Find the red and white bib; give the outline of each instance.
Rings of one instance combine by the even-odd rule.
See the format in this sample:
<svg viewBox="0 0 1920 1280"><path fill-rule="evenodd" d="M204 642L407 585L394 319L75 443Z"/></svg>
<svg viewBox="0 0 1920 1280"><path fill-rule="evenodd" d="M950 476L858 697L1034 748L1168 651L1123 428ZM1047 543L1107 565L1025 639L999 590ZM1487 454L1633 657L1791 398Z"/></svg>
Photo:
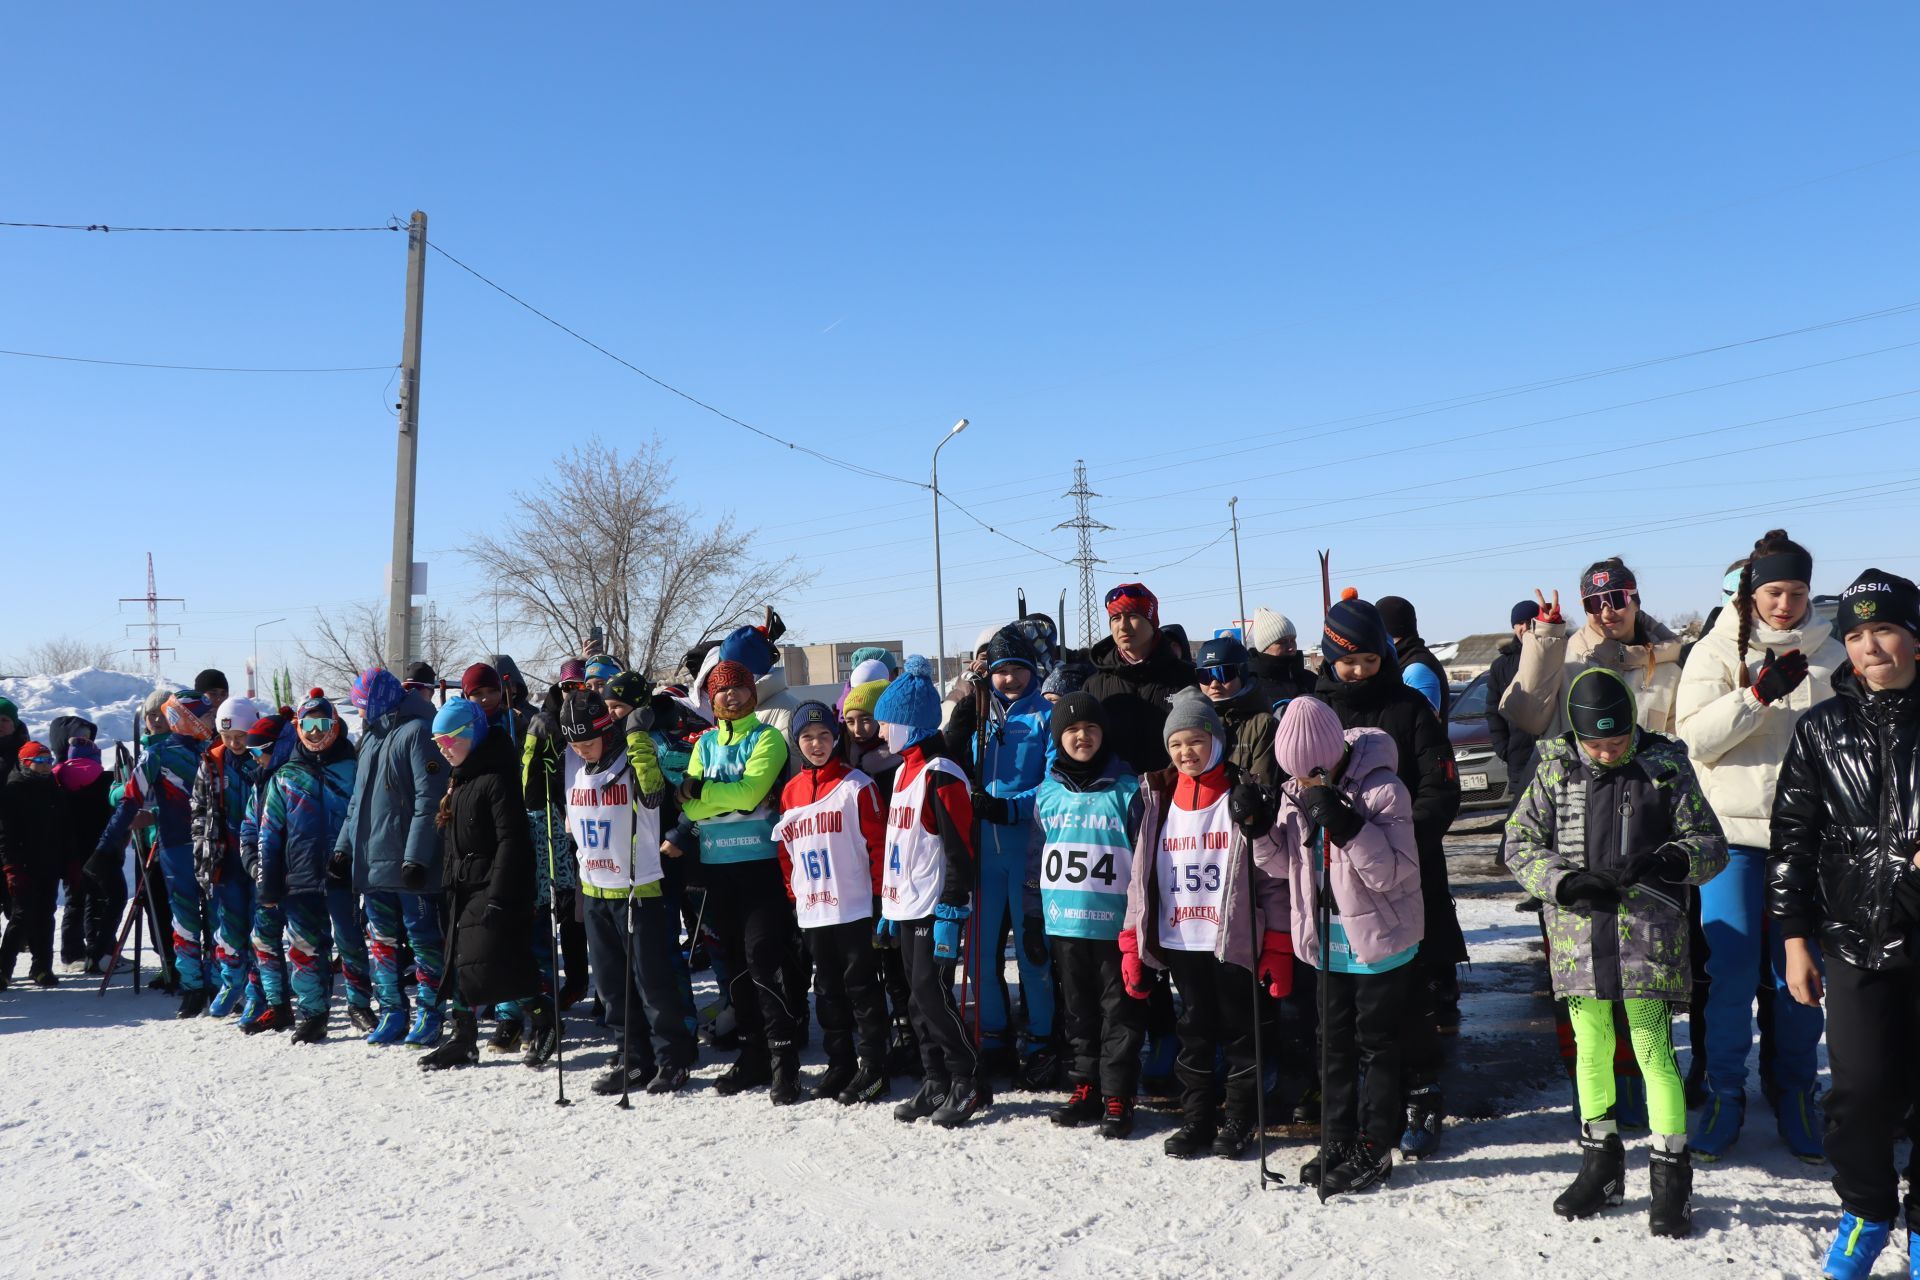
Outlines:
<svg viewBox="0 0 1920 1280"><path fill-rule="evenodd" d="M1234 830L1225 795L1207 808L1195 811L1170 806L1160 835L1156 868L1161 914L1158 924L1159 944L1164 949L1193 952L1215 952L1222 923Z"/></svg>
<svg viewBox="0 0 1920 1280"><path fill-rule="evenodd" d="M823 796L811 803L787 810L774 826L774 838L785 847L791 858L791 888L801 928L818 928L872 917L871 861L859 820L863 795L874 784L863 772L851 770Z"/></svg>
<svg viewBox="0 0 1920 1280"><path fill-rule="evenodd" d="M887 817L885 858L881 899L883 919L909 921L930 917L944 890L946 859L939 832L928 829L922 818L936 774L966 781L958 766L943 757L934 757L907 783L895 787Z"/></svg>

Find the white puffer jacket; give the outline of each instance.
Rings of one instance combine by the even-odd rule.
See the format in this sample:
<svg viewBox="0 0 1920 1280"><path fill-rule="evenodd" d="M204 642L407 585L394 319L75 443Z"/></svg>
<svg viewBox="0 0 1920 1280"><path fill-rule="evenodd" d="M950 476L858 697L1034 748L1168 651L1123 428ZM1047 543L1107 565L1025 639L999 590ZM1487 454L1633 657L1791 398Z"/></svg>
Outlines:
<svg viewBox="0 0 1920 1280"><path fill-rule="evenodd" d="M1741 688L1738 648L1739 619L1736 610L1728 606L1691 651L1678 689L1678 735L1686 744L1706 796L1732 844L1762 849L1768 848L1775 785L1799 718L1815 704L1832 696L1832 674L1847 662L1844 646L1827 621L1811 614L1799 629L1781 632L1755 617L1745 660L1750 685L1770 648L1777 656L1798 648L1809 658L1809 676L1786 697L1770 706L1760 702L1751 687Z"/></svg>

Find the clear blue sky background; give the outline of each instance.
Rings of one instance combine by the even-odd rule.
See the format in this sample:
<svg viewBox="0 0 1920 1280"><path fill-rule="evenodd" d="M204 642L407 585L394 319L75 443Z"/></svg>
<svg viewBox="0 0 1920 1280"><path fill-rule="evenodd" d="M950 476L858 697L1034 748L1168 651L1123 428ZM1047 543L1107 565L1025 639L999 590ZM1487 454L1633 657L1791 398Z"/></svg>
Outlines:
<svg viewBox="0 0 1920 1280"><path fill-rule="evenodd" d="M1914 421L1920 410L1919 311L1448 408L1456 398L1707 348L1915 302L1920 149L1912 75L1920 11L1898 4L1191 6L1100 4L441 7L37 7L9 13L0 45L0 219L116 224L367 225L422 207L448 250L654 373L772 432L912 477L954 418L975 424L943 454L943 486L982 517L1063 558L1071 465L1084 456L1103 498L1102 586L1148 570L1168 616L1203 634L1235 615L1226 500L1241 497L1247 597L1306 619L1319 610L1314 548L1332 547L1336 584L1413 597L1434 640L1501 626L1509 604L1611 552L1628 557L1656 614L1708 609L1724 564L1777 524L1814 548L1818 590L1835 590L1868 562L1916 570ZM153 551L163 593L188 598L174 671L241 666L254 622L291 615L262 638L269 660L325 608L380 595L388 553L394 427L386 372L306 377L159 372L0 357L0 458L7 472L4 653L57 632L116 637ZM934 617L927 495L794 457L670 396L545 326L435 258L428 272L418 544L440 607L491 619L458 548L570 443L661 436L677 461L681 497L761 530L746 554L796 553L818 576L778 605L807 640L892 636L927 649ZM0 230L0 348L111 359L220 365L385 365L398 359L403 236L168 236ZM1051 601L1074 574L951 516L944 526L951 645L1011 613L1014 587Z"/></svg>

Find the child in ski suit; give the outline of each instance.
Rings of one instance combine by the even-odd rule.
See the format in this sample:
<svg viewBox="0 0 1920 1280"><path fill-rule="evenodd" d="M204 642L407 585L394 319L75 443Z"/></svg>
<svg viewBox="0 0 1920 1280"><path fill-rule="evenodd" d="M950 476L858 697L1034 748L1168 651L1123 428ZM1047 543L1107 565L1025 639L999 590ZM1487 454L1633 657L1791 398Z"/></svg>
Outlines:
<svg viewBox="0 0 1920 1280"><path fill-rule="evenodd" d="M915 1096L895 1107L894 1118L908 1124L924 1116L945 1129L962 1125L992 1099L973 1040L954 1001L949 964L959 958L975 870L970 789L961 766L942 754L941 711L929 661L913 654L876 703L875 712L891 749L902 757L888 809L880 918L875 927L875 946L900 949L922 1061L923 1081ZM981 962L971 953L966 962L976 970Z"/></svg>
<svg viewBox="0 0 1920 1280"><path fill-rule="evenodd" d="M299 706L296 717L297 745L283 764L270 774L260 826L257 898L270 932L255 938L256 950L276 951L281 939L271 932L277 908L285 926L294 1016L293 1043L318 1043L326 1038L332 943L344 913L352 914L352 894L339 880L346 867L336 851L338 835L346 824L356 773L355 752L332 703L316 688ZM269 1005L284 1005L289 998L271 967L262 966L263 997ZM358 933L358 920L352 920L351 932Z"/></svg>
<svg viewBox="0 0 1920 1280"><path fill-rule="evenodd" d="M877 788L865 774L848 766L839 755L840 721L826 704L808 700L792 712L792 757L800 765L781 793L782 813L774 831L782 869L813 964L815 1000L829 1067L810 1092L815 1100L831 1098L845 1105L879 1100L889 1091L886 1006L872 940L874 905L885 845L885 821Z"/></svg>
<svg viewBox="0 0 1920 1280"><path fill-rule="evenodd" d="M1126 995L1119 944L1144 806L1138 779L1107 743L1105 712L1099 700L1083 691L1067 694L1054 704L1050 720L1053 766L1035 796L1026 881L1026 918L1046 930L1060 987L1060 1007L1068 1049L1069 1099L1051 1115L1054 1123L1068 1128L1097 1121L1102 1138L1122 1138L1131 1133L1145 1029L1145 1006Z"/></svg>
<svg viewBox="0 0 1920 1280"><path fill-rule="evenodd" d="M1183 1124L1162 1146L1168 1157L1189 1158L1209 1153L1235 1159L1253 1142L1258 1088L1254 1055L1256 1020L1252 977L1256 972L1278 998L1291 990L1292 970L1286 881L1276 873L1280 858L1270 838L1271 800L1225 758L1225 731L1204 692L1187 687L1173 697L1161 737L1173 765L1147 775L1119 950L1128 995L1142 1002L1150 996L1149 968L1169 970L1183 1005L1176 1030L1180 1048L1175 1070L1181 1089ZM1223 1051L1226 1061L1225 1124L1218 1123L1214 1094L1214 1059Z"/></svg>
<svg viewBox="0 0 1920 1280"><path fill-rule="evenodd" d="M1398 747L1390 734L1375 728L1342 729L1339 715L1327 704L1309 696L1289 700L1274 733L1276 765L1285 773L1274 837L1285 853L1295 951L1316 970L1326 1011L1319 1029L1326 1068L1321 1083L1325 1144L1300 1177L1331 1195L1367 1189L1388 1179L1401 1124L1404 1019L1420 971L1414 961L1426 924L1410 793L1398 774ZM1331 892L1324 906L1320 895L1323 858ZM1327 938L1320 937L1321 911L1328 913Z"/></svg>
<svg viewBox="0 0 1920 1280"><path fill-rule="evenodd" d="M1627 681L1607 667L1590 667L1569 681L1564 711L1569 733L1539 740L1536 770L1506 827L1506 862L1522 888L1542 901L1553 988L1567 1003L1576 1043L1583 1165L1575 1182L1553 1204L1557 1215L1582 1219L1622 1202L1626 1161L1614 1115L1614 1001L1623 1003L1648 1097L1652 1234L1684 1238L1691 1230L1691 1176L1684 1093L1671 1042L1672 1005L1691 998L1686 886L1705 883L1727 863L1727 844L1680 742L1638 727L1634 695Z"/></svg>
<svg viewBox="0 0 1920 1280"><path fill-rule="evenodd" d="M292 1029L295 1020L288 999L288 981L285 956L286 916L284 905L263 906L258 891L260 876L259 842L270 779L300 745L295 718L277 714L260 716L246 734L246 750L255 768L246 811L239 835L240 859L244 873L254 889L249 943L253 956L253 977L239 1025L244 1034ZM350 956L342 955L350 1001L357 987L363 1000L370 1000L370 983L363 955L357 970Z"/></svg>
<svg viewBox="0 0 1920 1280"><path fill-rule="evenodd" d="M212 918L216 963L221 979L207 1010L211 1017L227 1017L240 1009L243 998L254 1004L250 936L253 902L252 881L244 874L239 853L241 827L247 819L248 801L254 790L255 766L246 749L246 735L260 716L250 698L234 697L222 702L215 712L214 724L219 740L202 753L194 782L191 804L195 873Z"/></svg>
<svg viewBox="0 0 1920 1280"><path fill-rule="evenodd" d="M53 970L54 919L58 888L65 868L72 861L71 830L66 790L53 778L53 753L43 744L31 740L19 749L17 767L0 788L0 866L4 866L8 895L8 921L0 941L0 989L10 982L17 958L23 949L30 953L30 978L40 987L51 987L58 982Z"/></svg>

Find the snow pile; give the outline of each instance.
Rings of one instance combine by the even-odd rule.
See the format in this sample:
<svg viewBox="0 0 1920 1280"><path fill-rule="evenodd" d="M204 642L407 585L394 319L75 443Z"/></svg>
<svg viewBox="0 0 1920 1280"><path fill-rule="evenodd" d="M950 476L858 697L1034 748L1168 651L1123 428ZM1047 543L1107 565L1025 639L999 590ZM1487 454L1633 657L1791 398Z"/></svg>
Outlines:
<svg viewBox="0 0 1920 1280"><path fill-rule="evenodd" d="M54 676L31 676L0 680L0 695L14 701L31 736L45 742L51 720L64 715L78 715L98 725L98 741L104 746L115 740L132 742L140 706L154 687L149 676L86 667Z"/></svg>

